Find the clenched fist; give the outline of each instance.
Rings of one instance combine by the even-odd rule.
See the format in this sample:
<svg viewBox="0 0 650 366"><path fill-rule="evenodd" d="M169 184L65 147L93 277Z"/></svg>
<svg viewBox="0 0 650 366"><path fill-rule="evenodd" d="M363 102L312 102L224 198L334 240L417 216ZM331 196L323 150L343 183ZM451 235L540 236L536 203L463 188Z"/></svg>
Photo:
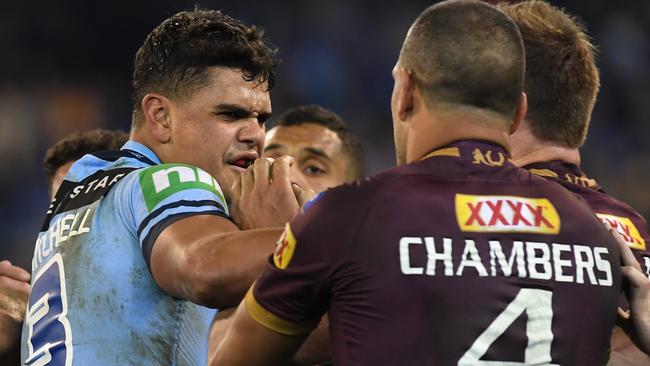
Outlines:
<svg viewBox="0 0 650 366"><path fill-rule="evenodd" d="M286 155L277 159L265 158L258 159L240 176L240 180L235 182L232 188L232 195L230 209L230 213L238 227L243 230L247 229L282 226L289 221L299 212L300 208L314 193L291 183L290 174L290 169L294 159Z"/></svg>

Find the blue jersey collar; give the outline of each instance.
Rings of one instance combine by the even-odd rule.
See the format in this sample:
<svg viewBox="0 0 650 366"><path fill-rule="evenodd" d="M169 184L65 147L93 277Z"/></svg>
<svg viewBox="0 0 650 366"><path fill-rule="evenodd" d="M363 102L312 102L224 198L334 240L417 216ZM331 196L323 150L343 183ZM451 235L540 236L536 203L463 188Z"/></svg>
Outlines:
<svg viewBox="0 0 650 366"><path fill-rule="evenodd" d="M121 150L128 150L142 155L148 159L158 164L162 164L162 163L155 153L149 148L143 144L133 140L129 140L122 146Z"/></svg>

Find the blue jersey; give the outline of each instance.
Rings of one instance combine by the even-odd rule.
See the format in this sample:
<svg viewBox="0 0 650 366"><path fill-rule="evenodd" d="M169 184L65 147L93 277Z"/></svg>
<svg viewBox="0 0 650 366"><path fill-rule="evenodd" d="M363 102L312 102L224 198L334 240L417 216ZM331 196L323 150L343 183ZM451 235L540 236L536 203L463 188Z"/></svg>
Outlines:
<svg viewBox="0 0 650 366"><path fill-rule="evenodd" d="M180 164L163 164L149 148L130 140L121 150L87 155L73 165L50 208L43 227L37 239L32 266L32 286L22 336L22 364L27 365L202 365L206 363L208 331L215 311L166 294L156 284L149 271L149 259L155 238L171 223L192 215L216 215L228 217L227 206L217 181L206 172L196 167Z"/></svg>

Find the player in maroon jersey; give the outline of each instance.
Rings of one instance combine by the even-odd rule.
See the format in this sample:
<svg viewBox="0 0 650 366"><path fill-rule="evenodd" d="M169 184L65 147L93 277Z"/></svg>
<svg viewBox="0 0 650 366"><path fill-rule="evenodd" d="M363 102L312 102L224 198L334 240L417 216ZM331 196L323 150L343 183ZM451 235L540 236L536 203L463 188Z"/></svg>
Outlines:
<svg viewBox="0 0 650 366"><path fill-rule="evenodd" d="M526 50L526 67L525 88L529 104L527 115L522 125L512 136L512 154L515 164L524 167L533 173L557 182L586 200L601 220L617 231L633 251L647 274L650 263L650 232L646 220L630 206L606 194L594 179L589 178L580 168L580 148L585 141L592 111L599 88L599 76L593 55L594 49L583 26L564 11L542 1L527 1L512 5L504 4L500 7L516 21L520 29ZM612 349L610 365L650 365L650 358L638 350L620 328L616 328L612 338Z"/></svg>
<svg viewBox="0 0 650 366"><path fill-rule="evenodd" d="M504 13L479 1L446 1L426 9L411 26L394 71L395 85L391 102L398 167L357 183L332 189L287 226L274 255L240 307L213 365L260 365L283 364L326 311L329 315L334 364L346 365L488 365L492 361L518 365L602 365L615 319L621 280L618 246L585 203L561 187L514 166L509 159L508 138L526 113L526 98L522 92L524 68L523 45L516 25Z"/></svg>

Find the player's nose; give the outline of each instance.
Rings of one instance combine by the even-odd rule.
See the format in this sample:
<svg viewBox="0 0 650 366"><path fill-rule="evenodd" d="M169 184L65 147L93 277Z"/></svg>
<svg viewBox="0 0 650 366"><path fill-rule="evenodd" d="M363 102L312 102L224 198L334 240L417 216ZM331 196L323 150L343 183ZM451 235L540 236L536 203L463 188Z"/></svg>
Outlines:
<svg viewBox="0 0 650 366"><path fill-rule="evenodd" d="M243 127L239 130L238 135L238 141L247 144L250 148L254 148L259 151L264 145L265 134L265 130L263 125L258 123L256 119L251 119L251 122L247 121Z"/></svg>

